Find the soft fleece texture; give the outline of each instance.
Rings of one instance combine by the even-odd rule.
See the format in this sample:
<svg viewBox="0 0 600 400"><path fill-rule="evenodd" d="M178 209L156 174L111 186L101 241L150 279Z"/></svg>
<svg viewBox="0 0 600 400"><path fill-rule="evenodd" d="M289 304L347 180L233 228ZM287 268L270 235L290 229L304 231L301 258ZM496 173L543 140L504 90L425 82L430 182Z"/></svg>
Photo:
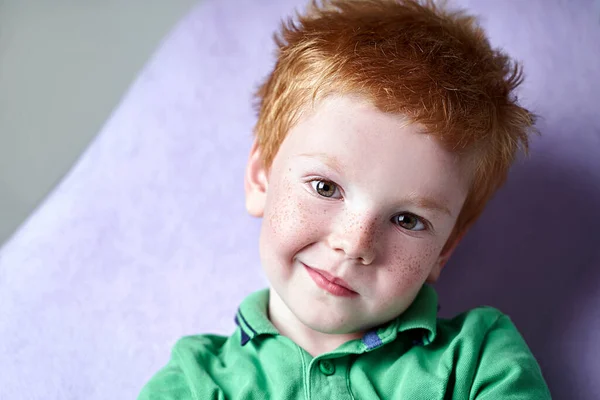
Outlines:
<svg viewBox="0 0 600 400"><path fill-rule="evenodd" d="M168 360L171 346L182 335L210 332L230 333L235 311L243 296L267 284L260 271L257 247L260 222L244 214L243 171L250 145L254 117L250 94L273 62L271 34L280 19L304 0L204 0L178 25L147 65L97 137L63 181L0 251L0 399L133 399L146 381ZM534 140L531 158L515 167L506 187L499 193L462 244L438 286L444 316L480 304L490 304L511 315L538 358L555 399L600 399L600 206L600 8L595 0L460 1L481 16L494 44L503 47L525 63L527 78L520 95L523 103L542 116L539 126L543 136Z"/></svg>

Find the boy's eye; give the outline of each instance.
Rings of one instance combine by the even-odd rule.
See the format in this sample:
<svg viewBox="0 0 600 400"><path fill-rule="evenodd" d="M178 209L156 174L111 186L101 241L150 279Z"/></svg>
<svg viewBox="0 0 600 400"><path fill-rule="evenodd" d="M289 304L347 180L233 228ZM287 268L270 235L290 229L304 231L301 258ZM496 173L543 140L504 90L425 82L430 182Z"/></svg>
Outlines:
<svg viewBox="0 0 600 400"><path fill-rule="evenodd" d="M426 229L425 225L420 218L412 214L408 213L403 213L405 214L400 214L393 217L394 222L398 225L407 230L414 231L421 231Z"/></svg>
<svg viewBox="0 0 600 400"><path fill-rule="evenodd" d="M329 198L333 197L338 189L336 184L330 181L322 180L314 180L310 182L314 190L321 196Z"/></svg>

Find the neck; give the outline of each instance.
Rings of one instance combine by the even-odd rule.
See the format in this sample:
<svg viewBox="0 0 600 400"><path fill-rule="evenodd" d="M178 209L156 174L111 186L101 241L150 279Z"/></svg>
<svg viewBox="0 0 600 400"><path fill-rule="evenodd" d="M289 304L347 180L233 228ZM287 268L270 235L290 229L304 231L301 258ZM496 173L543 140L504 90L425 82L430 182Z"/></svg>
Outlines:
<svg viewBox="0 0 600 400"><path fill-rule="evenodd" d="M301 322L289 309L273 289L271 287L269 299L269 319L282 336L286 336L314 357L334 350L343 344L351 340L358 339L364 336L362 332L343 334L332 334L320 332L313 329Z"/></svg>

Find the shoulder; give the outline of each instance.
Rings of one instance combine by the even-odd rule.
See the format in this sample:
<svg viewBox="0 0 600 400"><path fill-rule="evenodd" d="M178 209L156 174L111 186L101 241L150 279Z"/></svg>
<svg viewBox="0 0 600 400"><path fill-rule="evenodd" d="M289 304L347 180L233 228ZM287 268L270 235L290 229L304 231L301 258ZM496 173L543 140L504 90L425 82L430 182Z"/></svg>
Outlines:
<svg viewBox="0 0 600 400"><path fill-rule="evenodd" d="M437 334L442 341L452 341L459 340L461 344L471 343L472 345L479 346L489 345L491 341L498 339L496 333L501 332L505 340L511 340L521 345L527 346L523 338L515 325L508 315L495 308L487 306L481 306L462 313L450 319L438 319L437 324Z"/></svg>
<svg viewBox="0 0 600 400"><path fill-rule="evenodd" d="M504 319L510 320L507 315L506 315L496 308L485 306L481 306L462 313L450 319L438 319L438 327L455 331L472 331L481 334L494 327L495 324Z"/></svg>
<svg viewBox="0 0 600 400"><path fill-rule="evenodd" d="M184 337L178 340L172 349L170 359L167 365L157 372L143 388L138 400L163 399L194 399L205 398L213 396L221 391L219 386L207 372L215 365L220 364L219 355L229 339L223 336L213 335L195 335Z"/></svg>
<svg viewBox="0 0 600 400"><path fill-rule="evenodd" d="M454 368L471 377L469 395L473 399L494 399L498 398L517 399L549 399L550 395L539 366L525 340L509 317L497 309L490 307L478 307L448 320L439 320L438 327L442 341L452 349L452 353L462 355Z"/></svg>
<svg viewBox="0 0 600 400"><path fill-rule="evenodd" d="M438 318L436 326L436 335L433 343L435 348L447 354L461 354L459 361L471 365L478 362L480 355L486 348L495 347L498 341L508 344L511 349L518 348L528 352L529 350L523 338L514 324L509 317L496 308L484 306L475 308L457 315L450 319Z"/></svg>
<svg viewBox="0 0 600 400"><path fill-rule="evenodd" d="M230 342L238 336L237 341L239 341L239 333L236 331L233 336L228 337L217 335L199 335L187 336L180 338L172 348L170 363L177 365L179 369L188 379L197 380L200 374L206 377L206 373L222 363L222 359L231 349Z"/></svg>
<svg viewBox="0 0 600 400"><path fill-rule="evenodd" d="M495 307L478 307L458 315L451 319L438 319L437 328L438 346L446 347L454 353L460 352L462 361L475 368L488 356L499 357L505 357L516 361L521 358L525 358L535 363L533 356L527 344L515 325L509 317Z"/></svg>
<svg viewBox="0 0 600 400"><path fill-rule="evenodd" d="M459 340L462 345L469 346L480 355L485 352L487 348L493 348L497 352L509 353L511 357L515 357L520 354L534 359L525 340L509 316L497 309L492 307L485 306L475 308L448 320L439 320L438 327L442 335L446 330L446 335L455 340Z"/></svg>
<svg viewBox="0 0 600 400"><path fill-rule="evenodd" d="M215 335L208 335L197 335L185 336L179 339L172 348L172 356L177 357L185 357L186 354L198 354L202 353L215 354L219 352L225 345L230 338L225 336Z"/></svg>

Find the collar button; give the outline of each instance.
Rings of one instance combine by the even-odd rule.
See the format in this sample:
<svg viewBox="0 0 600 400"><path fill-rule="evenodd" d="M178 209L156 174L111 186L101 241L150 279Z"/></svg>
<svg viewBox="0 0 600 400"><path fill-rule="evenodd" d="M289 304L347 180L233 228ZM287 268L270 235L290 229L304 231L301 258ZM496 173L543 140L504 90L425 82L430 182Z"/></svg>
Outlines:
<svg viewBox="0 0 600 400"><path fill-rule="evenodd" d="M319 368L322 373L327 376L332 376L335 372L335 367L334 363L328 360L323 360L319 361Z"/></svg>

